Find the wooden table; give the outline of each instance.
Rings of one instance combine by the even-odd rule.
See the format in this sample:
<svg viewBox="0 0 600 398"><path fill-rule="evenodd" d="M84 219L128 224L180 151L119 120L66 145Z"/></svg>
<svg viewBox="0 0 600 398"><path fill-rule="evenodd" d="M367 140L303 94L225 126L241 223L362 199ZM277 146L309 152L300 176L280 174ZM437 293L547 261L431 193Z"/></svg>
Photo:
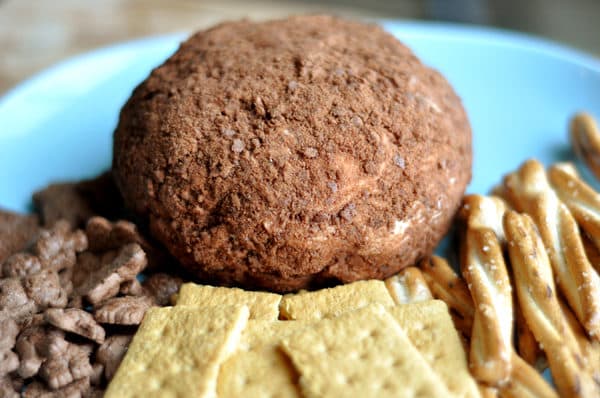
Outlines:
<svg viewBox="0 0 600 398"><path fill-rule="evenodd" d="M248 17L254 19L273 18L295 13L310 13L325 12L349 17L372 18L399 18L440 19L483 23L529 31L563 41L600 55L600 0L539 0L535 1L505 0L496 2L489 0L291 0L284 1L266 0L252 1L236 0L0 0L0 94L29 76L69 56L120 41L146 36L172 32L191 31L209 26L221 20ZM461 4L470 6L460 9Z"/></svg>

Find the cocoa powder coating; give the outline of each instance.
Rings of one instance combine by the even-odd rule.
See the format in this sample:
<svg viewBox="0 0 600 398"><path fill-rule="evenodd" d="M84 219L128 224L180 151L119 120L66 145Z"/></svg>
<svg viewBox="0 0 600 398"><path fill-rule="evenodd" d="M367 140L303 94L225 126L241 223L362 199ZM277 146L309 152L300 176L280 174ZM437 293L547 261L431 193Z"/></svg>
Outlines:
<svg viewBox="0 0 600 398"><path fill-rule="evenodd" d="M325 16L304 16L262 23L245 21L225 23L193 35L137 88L123 109L114 138L114 176L127 205L148 222L152 232L186 268L202 280L254 289L290 291L328 283L387 277L430 253L448 227L471 175L471 130L459 98L441 74L423 65L409 49L379 27Z"/></svg>

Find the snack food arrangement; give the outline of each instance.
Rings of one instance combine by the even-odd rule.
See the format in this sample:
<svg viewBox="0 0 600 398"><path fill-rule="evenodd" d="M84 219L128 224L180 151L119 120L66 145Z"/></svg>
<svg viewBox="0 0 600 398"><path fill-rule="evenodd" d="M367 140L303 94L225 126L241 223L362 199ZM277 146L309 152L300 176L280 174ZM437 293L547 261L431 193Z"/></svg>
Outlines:
<svg viewBox="0 0 600 398"><path fill-rule="evenodd" d="M122 112L116 135L113 170L87 182L53 184L33 196L36 214L22 215L0 210L0 396L57 397L69 396L326 397L348 396L407 397L600 397L600 194L583 180L572 163L558 163L547 168L531 159L506 176L489 196L463 194L471 172L470 131L461 102L441 75L422 65L408 49L378 28L328 17L296 17L267 23L230 22L192 36L180 50L136 89ZM573 116L569 134L575 152L599 178L600 132L591 115ZM431 252L454 218L453 265ZM549 367L553 386L540 373ZM255 76L278 84L257 83Z"/></svg>

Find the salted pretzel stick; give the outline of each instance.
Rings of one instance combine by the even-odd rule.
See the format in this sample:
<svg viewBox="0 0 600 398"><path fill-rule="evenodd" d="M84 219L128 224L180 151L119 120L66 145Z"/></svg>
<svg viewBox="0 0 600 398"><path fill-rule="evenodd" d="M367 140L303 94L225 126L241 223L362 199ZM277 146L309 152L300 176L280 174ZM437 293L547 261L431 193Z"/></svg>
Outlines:
<svg viewBox="0 0 600 398"><path fill-rule="evenodd" d="M506 202L502 198L495 196L484 196L475 194L465 196L458 214L460 220L469 227L474 228L484 228L491 229L496 235L502 245L505 241L502 222L503 216L507 208Z"/></svg>
<svg viewBox="0 0 600 398"><path fill-rule="evenodd" d="M504 229L509 243L508 250L514 276L515 285L520 306L536 339L545 348L553 378L561 396L566 397L586 397L597 396L600 392L590 375L585 372L583 357L578 344L561 310L556 293L551 266L543 243L531 218L527 215L521 215L510 210L504 216Z"/></svg>
<svg viewBox="0 0 600 398"><path fill-rule="evenodd" d="M600 194L587 184L575 173L571 170L572 166L562 163L551 166L548 170L548 177L551 184L559 198L566 204L573 216L595 245L600 249Z"/></svg>
<svg viewBox="0 0 600 398"><path fill-rule="evenodd" d="M538 372L520 357L514 354L512 361L512 370L511 377L507 385L502 387L500 391L500 397L505 398L558 398L556 391L542 378ZM526 383L521 382L527 379Z"/></svg>
<svg viewBox="0 0 600 398"><path fill-rule="evenodd" d="M454 317L455 325L467 338L471 336L472 327L461 329L457 324L457 318L466 324L472 325L474 312L473 302L465 282L453 270L445 259L433 255L430 260L422 262L420 265L424 275L435 297L444 300L451 310L461 316ZM548 394L552 389L535 369L526 364L519 364L520 370L524 366L528 368L525 372L512 371L510 384L518 391L534 391L533 396L544 397L552 397L557 396ZM498 389L479 384L482 397L497 397ZM511 358L512 363L519 360L518 355L513 351Z"/></svg>
<svg viewBox="0 0 600 398"><path fill-rule="evenodd" d="M483 229L467 227L461 255L461 269L470 289L474 304L475 312L471 337L470 364L472 372L476 379L489 384L499 386L506 382L510 376L511 366L513 315L512 296L510 282L502 254L502 249L495 233L490 229Z"/></svg>
<svg viewBox="0 0 600 398"><path fill-rule="evenodd" d="M582 241L585 252L588 259L593 268L600 274L600 250L592 241L586 234L582 234Z"/></svg>
<svg viewBox="0 0 600 398"><path fill-rule="evenodd" d="M484 384L480 383L479 382L478 387L478 388L481 398L496 398L500 396L499 390L497 388L488 386Z"/></svg>
<svg viewBox="0 0 600 398"><path fill-rule="evenodd" d="M385 280L385 284L392 298L396 304L406 304L434 299L425 279L419 268L411 266L404 269L397 274Z"/></svg>
<svg viewBox="0 0 600 398"><path fill-rule="evenodd" d="M437 256L433 256L419 264L424 277L434 297L443 300L449 307L456 327L465 336L470 336L471 334L474 311L473 302L466 284L464 280L458 275L454 271L445 259Z"/></svg>
<svg viewBox="0 0 600 398"><path fill-rule="evenodd" d="M516 331L516 346L518 354L524 361L541 371L547 367L547 361L544 353L537 342L519 306L517 304L515 307Z"/></svg>
<svg viewBox="0 0 600 398"><path fill-rule="evenodd" d="M568 209L559 199L550 186L543 167L540 163L534 160L529 160L523 164L518 171L505 177L504 184L506 188L508 198L515 209L530 214L538 228L549 255L552 267L560 289L567 299L571 307L589 335L600 340L600 278L592 267L585 254L577 223Z"/></svg>
<svg viewBox="0 0 600 398"><path fill-rule="evenodd" d="M597 341L592 341L586 336L585 332L568 306L562 297L559 297L559 301L560 307L565 318L570 327L570 328L578 343L581 351L586 361L586 367L591 374L595 382L600 386L600 343Z"/></svg>
<svg viewBox="0 0 600 398"><path fill-rule="evenodd" d="M499 198L470 195L464 199L460 217L466 226L460 261L461 271L467 282L474 304L475 312L471 338L470 361L472 372L477 379L488 384L499 386L507 381L511 371L513 316L512 291L502 252L501 242L504 238L502 227L502 216L505 210L503 202Z"/></svg>
<svg viewBox="0 0 600 398"><path fill-rule="evenodd" d="M595 120L591 115L584 113L578 113L570 120L569 132L570 140L575 153L588 167L596 177L600 179L600 132Z"/></svg>

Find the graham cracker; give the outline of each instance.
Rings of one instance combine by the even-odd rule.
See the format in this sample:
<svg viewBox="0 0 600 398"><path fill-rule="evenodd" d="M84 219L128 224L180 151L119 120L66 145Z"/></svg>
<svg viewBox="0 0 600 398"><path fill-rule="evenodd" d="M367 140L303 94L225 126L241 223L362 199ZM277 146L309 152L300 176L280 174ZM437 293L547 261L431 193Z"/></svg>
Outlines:
<svg viewBox="0 0 600 398"><path fill-rule="evenodd" d="M199 285L192 283L187 283L182 285L177 298L176 305L200 305L204 307L230 305L246 305L250 312L250 319L277 320L279 315L279 304L281 300L281 295L272 293L247 291L238 288L216 287L205 285Z"/></svg>
<svg viewBox="0 0 600 398"><path fill-rule="evenodd" d="M387 306L393 306L394 303L388 292L384 282L379 280L368 280L355 282L350 284L337 286L332 288L298 294L292 294L283 296L279 307L282 318L286 319L301 320L316 320L324 318L334 317L346 312L362 308L371 304L377 303Z"/></svg>
<svg viewBox="0 0 600 398"><path fill-rule="evenodd" d="M432 300L386 308L400 325L412 343L419 351L423 357L440 377L453 395L457 397L480 397L477 385L469 371L467 357L458 334L451 319L447 305L441 300Z"/></svg>
<svg viewBox="0 0 600 398"><path fill-rule="evenodd" d="M450 393L437 375L423 358L394 319L382 305L371 305L361 309L343 314L336 318L324 319L311 326L300 330L282 340L282 348L290 357L300 375L299 382L303 395L308 398L319 397L448 397Z"/></svg>
<svg viewBox="0 0 600 398"><path fill-rule="evenodd" d="M300 328L305 327L306 323L298 321L272 321L250 320L242 335L238 351L222 364L218 379L217 392L219 398L235 398L239 397L254 398L270 397L287 398L301 397L297 382L297 374L288 357L278 347L281 339L295 332Z"/></svg>
<svg viewBox="0 0 600 398"><path fill-rule="evenodd" d="M218 308L210 308L184 306L153 308L148 310L140 327L135 335L123 360L105 394L106 398L117 397L216 397L216 384L220 364L235 351L248 318L249 312L247 307L238 305Z"/></svg>

